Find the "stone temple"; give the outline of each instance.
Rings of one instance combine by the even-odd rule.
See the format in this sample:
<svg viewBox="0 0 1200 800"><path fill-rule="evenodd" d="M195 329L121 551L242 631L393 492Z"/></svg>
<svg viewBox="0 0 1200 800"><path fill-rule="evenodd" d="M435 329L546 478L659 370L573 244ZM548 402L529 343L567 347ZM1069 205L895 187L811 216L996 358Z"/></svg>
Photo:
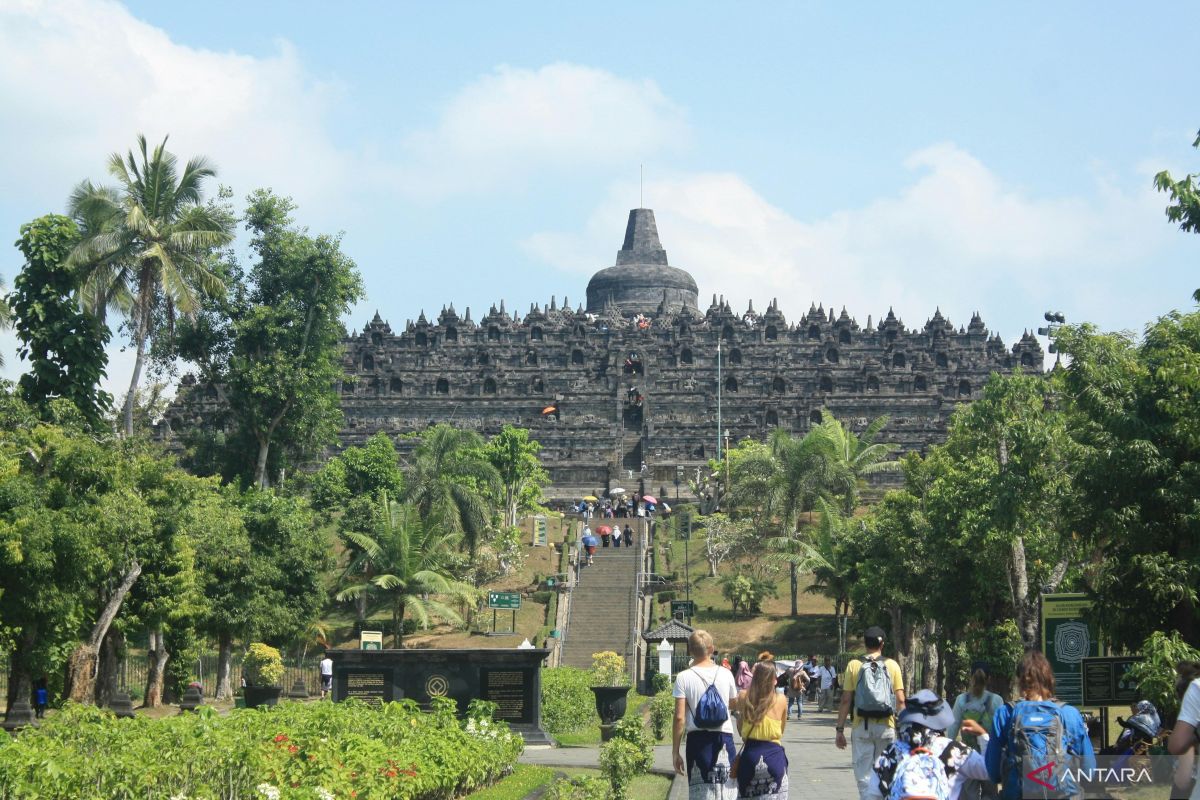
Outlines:
<svg viewBox="0 0 1200 800"><path fill-rule="evenodd" d="M360 444L378 431L400 435L442 422L492 435L507 423L527 427L543 447L543 459L553 481L549 496L563 498L599 493L617 485L674 498L721 447L748 437L763 439L777 426L801 436L828 410L855 431L882 414L891 418L880 438L917 452L945 439L948 418L956 405L977 396L992 371L1042 371L1043 350L1029 331L1010 348L988 331L978 314L957 330L938 310L920 329L908 329L892 312L863 326L845 311L814 305L790 322L778 302L738 312L718 296L701 312L696 282L684 269L669 265L651 209L633 209L614 265L597 271L586 288L586 307L571 308L566 299L533 306L522 316L507 311L503 301L476 320L468 307L460 317L452 303L431 320L423 313L396 331L378 313L362 330L346 339L343 362L347 378L340 386L344 413L343 446ZM180 400L167 412L171 429L192 423L208 404L220 402L217 391L185 382ZM399 439L402 453L412 440Z"/></svg>

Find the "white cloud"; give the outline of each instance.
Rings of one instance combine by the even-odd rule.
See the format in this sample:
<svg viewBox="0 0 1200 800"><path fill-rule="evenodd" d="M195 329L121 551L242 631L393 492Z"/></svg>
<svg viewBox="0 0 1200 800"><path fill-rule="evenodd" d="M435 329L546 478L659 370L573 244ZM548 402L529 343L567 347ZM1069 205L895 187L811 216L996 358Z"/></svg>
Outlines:
<svg viewBox="0 0 1200 800"><path fill-rule="evenodd" d="M1006 183L971 154L949 143L915 152L904 164L915 176L901 192L812 221L799 220L766 199L736 173L683 174L647 183L646 194L656 211L661 238L672 263L690 270L700 286L702 310L714 292L723 294L741 310L751 298L761 307L774 296L789 319L798 319L811 302L847 309L862 324L893 306L909 327L919 327L938 305L957 324L965 325L975 309L1010 342L1040 320L1041 312L1053 305L1105 324L1125 304L1126 294L1146 294L1129 270L1174 235L1167 225L1156 225L1163 201L1150 191L1126 194L1100 178L1077 194L1035 198ZM526 250L562 269L587 274L606 264L595 264L595 253L611 254L619 245L633 185L616 185L579 233L543 232L525 239ZM1148 310L1132 324L1140 324L1156 311Z"/></svg>
<svg viewBox="0 0 1200 800"><path fill-rule="evenodd" d="M500 183L546 171L577 171L636 163L637 159L671 146L676 147L688 140L688 128L683 111L668 100L651 80L626 80L607 71L569 63L554 63L534 70L503 65L463 88L448 101L434 127L416 132L405 139L398 186L410 187L415 196L440 198L453 193L488 191Z"/></svg>

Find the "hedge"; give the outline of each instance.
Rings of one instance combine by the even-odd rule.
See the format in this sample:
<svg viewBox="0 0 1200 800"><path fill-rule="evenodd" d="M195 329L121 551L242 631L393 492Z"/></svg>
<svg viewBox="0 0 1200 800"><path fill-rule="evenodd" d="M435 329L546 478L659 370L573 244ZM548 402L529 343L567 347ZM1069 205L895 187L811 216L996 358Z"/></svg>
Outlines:
<svg viewBox="0 0 1200 800"><path fill-rule="evenodd" d="M589 670L561 667L543 669L541 677L542 695L542 722L544 730L551 734L571 733L600 723L595 707L595 697L590 688L595 682L593 673Z"/></svg>
<svg viewBox="0 0 1200 800"><path fill-rule="evenodd" d="M520 736L490 719L490 708L476 703L467 721L456 720L453 702L438 698L431 713L422 713L413 701L389 703L378 709L361 703L285 703L269 711L235 710L224 717L203 706L198 712L162 719L139 718L120 720L96 708L70 705L40 726L0 742L0 796L3 800L75 798L187 798L191 800L310 800L393 798L400 800L445 800L487 784L508 772L524 747Z"/></svg>

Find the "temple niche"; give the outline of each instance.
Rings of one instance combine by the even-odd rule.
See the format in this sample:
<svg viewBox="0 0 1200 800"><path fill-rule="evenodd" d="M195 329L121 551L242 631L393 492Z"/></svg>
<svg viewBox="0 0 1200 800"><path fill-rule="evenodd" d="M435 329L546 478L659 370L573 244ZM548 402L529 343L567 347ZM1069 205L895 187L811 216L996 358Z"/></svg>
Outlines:
<svg viewBox="0 0 1200 800"><path fill-rule="evenodd" d="M975 313L967 326L957 328L937 310L920 328L908 328L891 310L875 324L862 325L845 310L815 304L790 321L777 301L737 312L719 295L701 312L696 282L685 270L669 265L651 209L633 209L614 265L597 271L586 288L586 305L572 309L567 299L531 304L524 316L508 312L503 300L476 321L467 307L461 317L450 303L431 321L423 312L397 332L378 314L344 343L345 382L339 389L346 418L342 446L361 444L379 430L400 436L443 421L491 435L509 423L531 428L554 483L550 496L573 497L617 484L674 497L678 475L684 482L716 454L719 385L722 423L732 443L746 437L764 438L777 426L802 435L828 411L856 430L882 414L891 420L880 437L908 451L922 451L945 438L948 418L956 406L977 396L991 372L1042 372L1043 351L1030 331L1009 348ZM167 437L221 402L217 390L185 381L162 429Z"/></svg>

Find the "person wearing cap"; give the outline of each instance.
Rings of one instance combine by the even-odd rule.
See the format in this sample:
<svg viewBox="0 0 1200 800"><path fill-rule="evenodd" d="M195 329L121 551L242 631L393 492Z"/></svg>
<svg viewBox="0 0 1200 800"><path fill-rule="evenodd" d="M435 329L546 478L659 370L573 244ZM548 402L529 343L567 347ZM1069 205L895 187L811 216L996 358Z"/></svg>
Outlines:
<svg viewBox="0 0 1200 800"><path fill-rule="evenodd" d="M899 666L894 660L883 656L884 630L877 626L871 626L865 631L863 641L867 652L863 658L850 661L847 665L842 680L843 691L837 715L835 742L838 749L846 749L845 726L848 718L854 723L850 739L852 747L852 763L860 797L864 800L869 796L875 762L895 739L895 715L873 717L858 713L852 707L860 676L865 664L877 661L887 672L893 695L892 709L903 707L905 700L903 679Z"/></svg>
<svg viewBox="0 0 1200 800"><path fill-rule="evenodd" d="M931 690L922 689L908 699L898 717L899 732L895 742L889 745L875 763L865 797L875 800L888 796L899 765L916 749L924 748L944 766L949 792L949 800L960 800L963 788L969 781L987 781L988 773L986 763L981 753L946 736L945 731L954 721L953 709ZM967 719L962 724L963 729L981 738L986 746L987 732L973 720Z"/></svg>

